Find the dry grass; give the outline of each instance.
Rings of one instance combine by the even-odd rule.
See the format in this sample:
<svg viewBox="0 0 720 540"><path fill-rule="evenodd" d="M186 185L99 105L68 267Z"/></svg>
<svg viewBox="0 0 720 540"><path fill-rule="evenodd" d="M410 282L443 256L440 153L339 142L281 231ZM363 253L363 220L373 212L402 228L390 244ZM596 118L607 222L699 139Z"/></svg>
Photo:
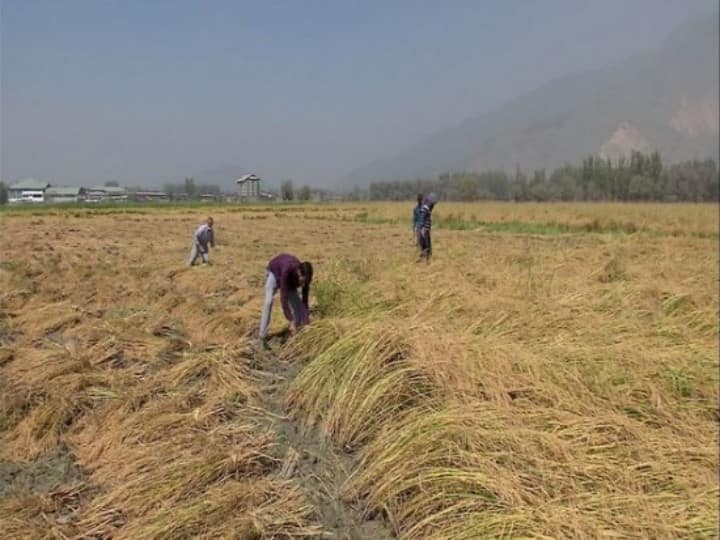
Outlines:
<svg viewBox="0 0 720 540"><path fill-rule="evenodd" d="M72 457L79 469L59 472L53 485L12 485L0 502L0 528L8 538L174 538L197 537L280 538L320 536L323 526L301 486L278 458L276 433L257 419L262 387L249 334L258 324L264 264L276 252L290 250L316 263L317 279L313 292L317 320L280 351L284 359L304 364L285 395L286 411L309 428L316 426L338 453L351 453L355 462L343 496L371 517L383 514L402 538L554 537L559 538L633 537L642 538L718 537L718 276L717 207L708 205L438 205L436 220L448 226L435 231L435 259L429 266L414 263L407 204L350 204L336 205L215 211L219 247L211 267L183 269L192 228L202 219L201 211L152 211L142 214L87 212L4 216L0 269L0 460L30 468L53 452ZM279 309L275 310L273 327L283 328Z"/></svg>

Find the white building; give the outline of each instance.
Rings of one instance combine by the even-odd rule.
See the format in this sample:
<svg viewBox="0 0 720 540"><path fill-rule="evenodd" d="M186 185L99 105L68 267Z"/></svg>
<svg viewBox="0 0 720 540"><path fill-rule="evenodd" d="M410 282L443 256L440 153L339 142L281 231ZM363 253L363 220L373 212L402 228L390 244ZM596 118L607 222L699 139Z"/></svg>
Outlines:
<svg viewBox="0 0 720 540"><path fill-rule="evenodd" d="M87 189L85 195L85 199L89 202L121 201L124 201L128 199L128 195L127 191L124 187L110 186L96 186Z"/></svg>
<svg viewBox="0 0 720 540"><path fill-rule="evenodd" d="M41 203L45 201L45 192L50 185L48 182L32 178L28 178L19 181L8 187L8 203Z"/></svg>
<svg viewBox="0 0 720 540"><path fill-rule="evenodd" d="M236 180L239 190L239 198L246 200L258 200L261 196L260 185L261 179L254 174L246 174Z"/></svg>
<svg viewBox="0 0 720 540"><path fill-rule="evenodd" d="M44 196L46 202L51 203L67 203L80 202L84 197L84 188L77 186L51 186L46 189Z"/></svg>

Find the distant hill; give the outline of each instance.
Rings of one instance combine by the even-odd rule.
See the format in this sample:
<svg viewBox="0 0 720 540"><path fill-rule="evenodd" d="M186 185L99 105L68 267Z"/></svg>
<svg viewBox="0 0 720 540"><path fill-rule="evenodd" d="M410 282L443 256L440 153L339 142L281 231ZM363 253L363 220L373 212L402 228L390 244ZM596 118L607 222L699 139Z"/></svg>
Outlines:
<svg viewBox="0 0 720 540"><path fill-rule="evenodd" d="M378 161L354 171L342 181L342 187L365 186L369 181L432 177L444 172L463 170L478 171L496 168L513 171L518 164L525 170L556 167L566 162L576 163L591 153L615 157L634 150L658 149L666 161L712 157L718 159L719 85L718 14L681 25L657 50L630 59L613 68L579 73L554 81L491 112L438 133L390 159Z"/></svg>

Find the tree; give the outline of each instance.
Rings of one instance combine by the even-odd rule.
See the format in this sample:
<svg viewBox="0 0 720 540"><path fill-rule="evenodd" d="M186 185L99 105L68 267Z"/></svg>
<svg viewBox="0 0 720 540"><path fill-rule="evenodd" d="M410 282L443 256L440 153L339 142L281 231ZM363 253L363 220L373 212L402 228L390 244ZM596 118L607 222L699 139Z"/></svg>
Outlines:
<svg viewBox="0 0 720 540"><path fill-rule="evenodd" d="M659 180L663 171L662 160L659 151L655 151L651 154L647 172L649 177L653 180L656 185Z"/></svg>
<svg viewBox="0 0 720 540"><path fill-rule="evenodd" d="M529 191L530 199L536 201L544 201L548 199L548 193L546 179L546 174L544 169L534 170L534 174L529 186Z"/></svg>
<svg viewBox="0 0 720 540"><path fill-rule="evenodd" d="M4 205L5 204L7 203L8 199L8 190L6 185L4 182L0 182L0 204Z"/></svg>
<svg viewBox="0 0 720 540"><path fill-rule="evenodd" d="M309 201L311 198L311 193L312 195L311 188L307 185L303 185L298 191L297 198L298 200L305 201Z"/></svg>
<svg viewBox="0 0 720 540"><path fill-rule="evenodd" d="M197 190L194 179L191 177L185 179L184 183L185 185L185 192L189 198L194 198L197 194Z"/></svg>
<svg viewBox="0 0 720 540"><path fill-rule="evenodd" d="M553 171L549 180L549 195L551 199L559 199L565 201L570 201L574 199L578 193L577 180L579 173L575 168L568 164L562 167Z"/></svg>
<svg viewBox="0 0 720 540"><path fill-rule="evenodd" d="M110 181L105 182L104 186L107 187L119 187L119 182L114 180L110 180Z"/></svg>
<svg viewBox="0 0 720 540"><path fill-rule="evenodd" d="M510 196L510 182L507 175L504 171L492 171L480 175L481 185L483 185L495 200L508 200Z"/></svg>
<svg viewBox="0 0 720 540"><path fill-rule="evenodd" d="M294 200L294 192L293 183L291 179L286 179L288 180L283 181L281 185L281 195L283 200L290 201Z"/></svg>
<svg viewBox="0 0 720 540"><path fill-rule="evenodd" d="M352 191L348 195L348 199L352 201L358 201L371 199L369 192L364 190L355 184Z"/></svg>
<svg viewBox="0 0 720 540"><path fill-rule="evenodd" d="M711 159L702 161L694 160L664 165L658 152L646 153L635 151L627 159L621 158L616 162L597 156L589 156L578 166L566 164L546 174L545 170L536 170L530 179L517 167L513 178L503 171L461 172L446 173L431 179L423 179L371 182L368 189L364 191L357 188L350 195L350 199L391 200L414 200L416 193L436 193L441 200L456 200L471 201L485 199L525 201L571 200L600 200L717 201L720 196L720 174L716 162Z"/></svg>
<svg viewBox="0 0 720 540"><path fill-rule="evenodd" d="M197 186L197 192L200 194L205 194L220 195L222 191L220 187L214 184L201 184Z"/></svg>
<svg viewBox="0 0 720 540"><path fill-rule="evenodd" d="M651 199L653 194L653 183L651 178L641 175L634 175L630 181L629 186L629 199L634 200L641 200L643 201Z"/></svg>
<svg viewBox="0 0 720 540"><path fill-rule="evenodd" d="M516 202L523 201L527 201L529 194L528 195L527 179L526 175L521 170L519 164L516 167L515 175L510 188L512 197Z"/></svg>

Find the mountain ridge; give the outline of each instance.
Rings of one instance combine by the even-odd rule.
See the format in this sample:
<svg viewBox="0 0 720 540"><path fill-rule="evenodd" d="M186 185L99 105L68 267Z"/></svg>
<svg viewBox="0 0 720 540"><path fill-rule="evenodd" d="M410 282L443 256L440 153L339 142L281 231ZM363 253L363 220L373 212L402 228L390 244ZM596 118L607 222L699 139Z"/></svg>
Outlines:
<svg viewBox="0 0 720 540"><path fill-rule="evenodd" d="M557 167L566 162L577 162L588 155L598 154L614 140L640 141L639 147L614 148L613 156L635 149L657 149L667 161L709 157L718 159L718 114L718 12L681 24L657 48L631 57L612 67L574 72L553 80L490 111L441 130L390 158L375 161L350 173L339 182L342 188L367 185L370 181L430 177L449 171L500 169L511 171L518 165L526 170ZM617 134L627 125L637 132L637 136L623 138Z"/></svg>

